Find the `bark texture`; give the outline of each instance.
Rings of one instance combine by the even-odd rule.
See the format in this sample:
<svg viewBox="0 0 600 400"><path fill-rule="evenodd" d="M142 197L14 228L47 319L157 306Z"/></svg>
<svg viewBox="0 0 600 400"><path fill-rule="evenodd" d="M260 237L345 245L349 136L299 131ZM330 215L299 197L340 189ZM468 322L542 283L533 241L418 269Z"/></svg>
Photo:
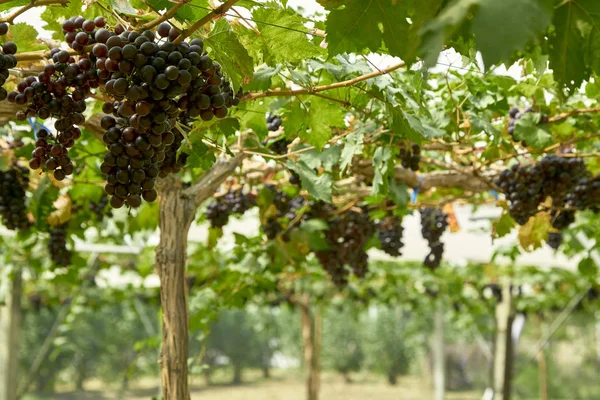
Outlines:
<svg viewBox="0 0 600 400"><path fill-rule="evenodd" d="M320 388L320 372L319 357L321 342L320 338L321 328L321 314L317 312L314 319L307 301L299 305L301 316L302 333L304 348L304 357L306 372L307 400L318 400Z"/></svg>
<svg viewBox="0 0 600 400"><path fill-rule="evenodd" d="M188 333L189 321L185 275L187 252L187 236L199 205L213 194L223 181L241 164L243 157L239 156L224 162L218 162L193 186L184 190L180 179L176 175L161 179L156 183L159 194L160 218L160 242L156 249L156 271L161 281L161 299L163 322L163 335L162 348L159 361L161 373L164 400L190 400L188 381Z"/></svg>

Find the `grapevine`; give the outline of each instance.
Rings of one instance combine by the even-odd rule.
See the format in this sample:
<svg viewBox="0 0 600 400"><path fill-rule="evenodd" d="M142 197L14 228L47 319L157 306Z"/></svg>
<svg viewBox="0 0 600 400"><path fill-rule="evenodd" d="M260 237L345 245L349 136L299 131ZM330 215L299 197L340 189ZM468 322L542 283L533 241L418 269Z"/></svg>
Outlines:
<svg viewBox="0 0 600 400"><path fill-rule="evenodd" d="M26 192L29 182L29 169L25 167L13 163L7 171L0 171L0 216L4 225L11 230L27 230L31 224L27 215L27 210L25 206L26 196Z"/></svg>
<svg viewBox="0 0 600 400"><path fill-rule="evenodd" d="M448 226L447 216L441 209L435 208L425 208L421 210L421 221L423 238L427 240L431 251L426 257L424 261L425 266L431 269L435 269L440 265L444 249L444 245L440 240L442 235Z"/></svg>
<svg viewBox="0 0 600 400"><path fill-rule="evenodd" d="M65 267L71 264L71 260L72 254L67 248L67 224L63 224L53 228L50 232L50 238L48 242L48 250L50 254L51 259L56 266L61 266Z"/></svg>
<svg viewBox="0 0 600 400"><path fill-rule="evenodd" d="M378 237L381 244L381 250L394 257L397 257L401 255L401 250L404 245L402 241L403 231L402 223L401 219L395 216L388 216L378 223Z"/></svg>

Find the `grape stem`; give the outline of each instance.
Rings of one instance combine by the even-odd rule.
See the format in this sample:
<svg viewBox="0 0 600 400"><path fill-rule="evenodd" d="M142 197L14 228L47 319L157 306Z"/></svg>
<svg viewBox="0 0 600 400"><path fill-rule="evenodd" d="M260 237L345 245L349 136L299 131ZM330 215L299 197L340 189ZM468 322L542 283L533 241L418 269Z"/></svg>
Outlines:
<svg viewBox="0 0 600 400"><path fill-rule="evenodd" d="M254 92L245 94L241 99L241 101L248 101L266 97L282 97L287 96L310 95L329 90L348 87L375 77L388 74L406 65L404 61L384 69L374 71L370 73L359 76L349 80L334 83L330 84L295 90L268 90L264 92Z"/></svg>
<svg viewBox="0 0 600 400"><path fill-rule="evenodd" d="M68 0L39 0L37 1L33 1L29 4L18 9L18 10L4 18L0 18L0 23L6 23L13 24L15 19L22 14L28 10L35 7L45 6L59 4L65 6L68 2Z"/></svg>
<svg viewBox="0 0 600 400"><path fill-rule="evenodd" d="M159 17L154 19L147 23L139 27L138 30L142 31L154 28L163 22L167 21L173 17L179 9L180 9L191 0L182 0L175 3L172 7Z"/></svg>
<svg viewBox="0 0 600 400"><path fill-rule="evenodd" d="M205 16L185 30L172 42L177 45L182 42L200 28L208 23L215 18L221 16L229 10L238 0L229 0L224 3Z"/></svg>

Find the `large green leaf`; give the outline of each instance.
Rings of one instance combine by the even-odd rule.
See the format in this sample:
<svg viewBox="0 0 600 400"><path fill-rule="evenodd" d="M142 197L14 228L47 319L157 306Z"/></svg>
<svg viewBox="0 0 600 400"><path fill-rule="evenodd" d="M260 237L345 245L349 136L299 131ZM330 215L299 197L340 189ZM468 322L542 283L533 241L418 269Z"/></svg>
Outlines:
<svg viewBox="0 0 600 400"><path fill-rule="evenodd" d="M310 99L310 103L306 101L302 103L298 102L293 102L288 105L285 114L285 118L283 123L286 134L289 138L297 135L302 139L320 149L324 146L331 137L333 127L344 127L344 118L345 112L338 104L326 99L314 97ZM308 104L310 104L309 110L305 110L304 107Z"/></svg>
<svg viewBox="0 0 600 400"><path fill-rule="evenodd" d="M10 26L10 32L9 36L12 40L17 46L19 52L23 52L34 51L48 48L44 45L37 41L37 37L38 33L34 27L25 23L18 23Z"/></svg>
<svg viewBox="0 0 600 400"><path fill-rule="evenodd" d="M350 134L345 138L344 147L341 154L341 159L340 168L341 172L345 171L348 165L350 165L354 156L354 155L361 154L363 149L364 132L361 129Z"/></svg>
<svg viewBox="0 0 600 400"><path fill-rule="evenodd" d="M330 175L328 174L317 175L316 172L301 161L295 163L288 161L288 167L296 172L300 176L302 187L308 191L308 193L317 199L328 202L332 202L332 180Z"/></svg>
<svg viewBox="0 0 600 400"><path fill-rule="evenodd" d="M444 45L451 42L459 36L466 36L461 38L462 42L468 42L470 33L475 36L478 49L481 53L484 61L488 66L504 61L510 61L510 57L515 51L523 50L529 42L540 37L547 29L550 24L552 16L552 0L454 0L448 4L435 19L426 23L422 32L423 38L422 53L427 66L432 66L436 64L439 52L443 49Z"/></svg>
<svg viewBox="0 0 600 400"><path fill-rule="evenodd" d="M389 162L391 158L391 153L389 147L380 147L375 150L373 161L374 174L373 183L373 195L383 194L387 193L389 181L389 173L391 169L389 167Z"/></svg>
<svg viewBox="0 0 600 400"><path fill-rule="evenodd" d="M328 49L330 57L343 53L361 53L365 51L380 52L383 47L392 55L397 56L408 62L414 62L420 41L418 34L424 21L434 16L443 0L408 0L404 1L384 0L346 0L338 3L329 3L328 5L331 9L326 22Z"/></svg>
<svg viewBox="0 0 600 400"><path fill-rule="evenodd" d="M269 65L274 66L280 63L295 63L300 62L312 57L316 57L324 54L324 49L308 40L307 35L301 31L310 32L303 25L306 21L302 16L290 9L280 9L264 7L260 7L253 12L253 16L260 34L255 37L253 41L260 44L263 56L263 61Z"/></svg>
<svg viewBox="0 0 600 400"><path fill-rule="evenodd" d="M551 38L550 55L550 66L553 70L555 79L565 85L572 87L579 86L583 80L588 78L591 70L600 71L600 55L598 51L600 47L600 2L593 0L564 1L555 11L553 22L555 33Z"/></svg>
<svg viewBox="0 0 600 400"><path fill-rule="evenodd" d="M237 89L245 79L250 80L253 74L254 62L233 31L228 21L222 18L217 21L213 29L205 39L206 46L211 49L211 54L221 65L223 70L235 89Z"/></svg>
<svg viewBox="0 0 600 400"><path fill-rule="evenodd" d="M542 149L554 143L552 135L545 124L540 125L540 114L528 113L517 121L514 131L514 139L520 141L524 141L527 146L538 149Z"/></svg>

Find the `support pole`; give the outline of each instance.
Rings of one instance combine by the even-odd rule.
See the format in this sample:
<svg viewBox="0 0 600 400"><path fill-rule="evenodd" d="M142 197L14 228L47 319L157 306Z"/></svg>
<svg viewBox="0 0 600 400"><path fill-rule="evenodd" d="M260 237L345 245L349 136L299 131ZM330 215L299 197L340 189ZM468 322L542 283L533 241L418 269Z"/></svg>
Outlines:
<svg viewBox="0 0 600 400"><path fill-rule="evenodd" d="M14 400L17 398L18 366L18 357L21 320L22 274L20 269L15 271L11 285L10 292L7 297L6 305L0 308L0 400Z"/></svg>
<svg viewBox="0 0 600 400"><path fill-rule="evenodd" d="M438 298L436 305L436 309L434 317L434 333L432 342L433 362L434 400L445 400L445 355L444 332L444 313L442 300Z"/></svg>
<svg viewBox="0 0 600 400"><path fill-rule="evenodd" d="M502 289L502 301L496 305L496 336L494 366L494 400L510 400L510 386L512 375L511 371L512 355L511 320L512 322L512 297L510 281L507 279L504 283Z"/></svg>

